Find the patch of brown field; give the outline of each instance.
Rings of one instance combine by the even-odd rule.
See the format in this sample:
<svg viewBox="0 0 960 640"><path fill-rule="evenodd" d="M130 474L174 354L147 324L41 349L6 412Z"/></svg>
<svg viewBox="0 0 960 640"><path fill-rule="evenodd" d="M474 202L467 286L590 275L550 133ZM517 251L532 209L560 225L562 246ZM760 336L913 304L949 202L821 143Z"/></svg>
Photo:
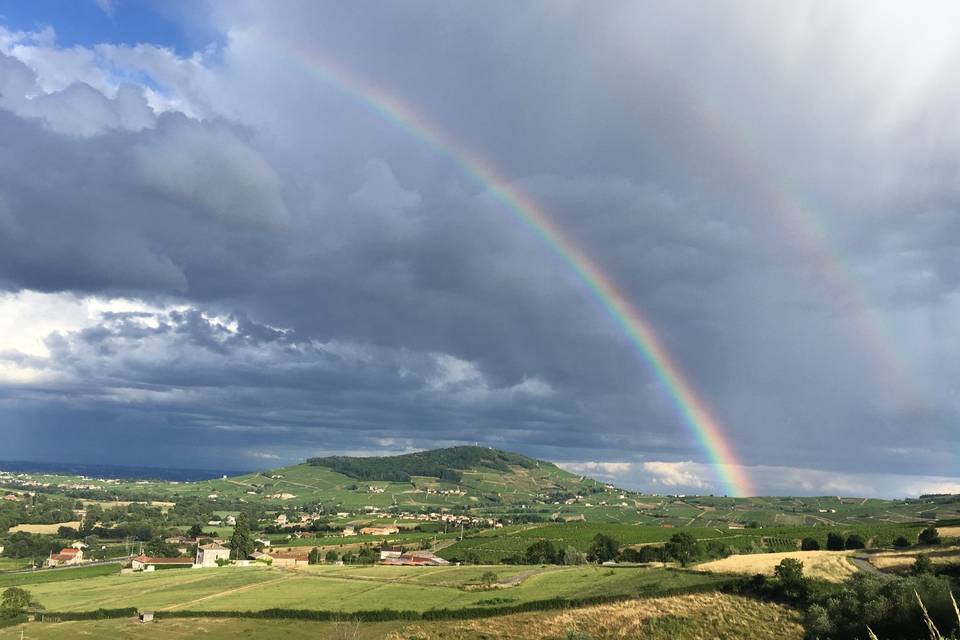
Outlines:
<svg viewBox="0 0 960 640"><path fill-rule="evenodd" d="M10 533L23 532L34 534L56 534L60 526L78 529L81 525L81 521L69 521L55 524L23 524L12 527L8 530Z"/></svg>
<svg viewBox="0 0 960 640"><path fill-rule="evenodd" d="M952 547L945 548L933 547L919 549L874 553L868 556L868 561L880 570L898 570L907 569L912 566L919 554L926 554L934 564L946 564L960 562L960 548Z"/></svg>
<svg viewBox="0 0 960 640"><path fill-rule="evenodd" d="M773 575L775 567L785 558L793 558L803 562L805 576L832 582L842 582L858 570L849 560L850 551L797 551L793 552L734 555L727 558L697 565L698 570L720 573L731 573L752 575L759 574Z"/></svg>
<svg viewBox="0 0 960 640"><path fill-rule="evenodd" d="M713 593L704 594L632 600L619 603L554 612L517 614L485 619L444 623L413 624L386 637L391 640L407 640L413 638L455 640L503 640L521 638L528 640L551 640L582 634L594 640L641 638L648 640L672 640L681 636L684 640L800 640L803 636L799 611L778 604L766 603L738 596Z"/></svg>
<svg viewBox="0 0 960 640"><path fill-rule="evenodd" d="M950 526L948 527L938 527L937 531L941 537L960 537L960 526Z"/></svg>

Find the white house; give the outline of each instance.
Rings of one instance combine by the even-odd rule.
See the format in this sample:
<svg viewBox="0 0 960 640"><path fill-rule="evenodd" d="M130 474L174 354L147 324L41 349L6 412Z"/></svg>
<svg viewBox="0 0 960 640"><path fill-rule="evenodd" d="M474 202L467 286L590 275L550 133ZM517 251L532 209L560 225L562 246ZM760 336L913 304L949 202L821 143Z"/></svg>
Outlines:
<svg viewBox="0 0 960 640"><path fill-rule="evenodd" d="M198 546L195 562L195 566L208 567L218 566L217 563L218 560L229 560L231 550L217 543Z"/></svg>

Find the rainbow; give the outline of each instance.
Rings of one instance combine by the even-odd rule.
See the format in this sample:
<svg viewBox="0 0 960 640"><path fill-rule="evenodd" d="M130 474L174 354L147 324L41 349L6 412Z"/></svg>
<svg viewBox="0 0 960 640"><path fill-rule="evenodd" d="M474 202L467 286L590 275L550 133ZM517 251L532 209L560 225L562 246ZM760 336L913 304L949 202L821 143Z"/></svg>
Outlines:
<svg viewBox="0 0 960 640"><path fill-rule="evenodd" d="M615 283L551 218L547 211L529 196L515 187L486 160L425 119L396 96L372 84L330 59L285 43L272 43L275 54L356 100L370 110L429 146L438 154L450 159L535 235L575 274L649 365L668 393L684 421L709 458L726 493L735 496L753 496L753 488L744 466L739 462L723 429L658 337L651 324L628 300Z"/></svg>

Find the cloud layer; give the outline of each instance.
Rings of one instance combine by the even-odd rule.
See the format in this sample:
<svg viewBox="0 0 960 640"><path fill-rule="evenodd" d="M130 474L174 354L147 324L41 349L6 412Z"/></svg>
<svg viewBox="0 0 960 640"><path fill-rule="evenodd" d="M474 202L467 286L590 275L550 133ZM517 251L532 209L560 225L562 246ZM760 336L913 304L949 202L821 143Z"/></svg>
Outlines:
<svg viewBox="0 0 960 640"><path fill-rule="evenodd" d="M737 455L764 492L803 493L829 490L828 478L869 478L889 494L955 478L960 367L956 96L949 65L960 53L950 4L919 16L894 4L863 11L857 4L673 8L638 3L489 5L472 12L443 2L399 7L289 2L281 12L254 2L210 3L203 15L220 43L186 56L153 44L58 47L55 26L27 34L0 28L0 239L0 308L36 330L10 332L0 350L0 425L11 434L8 457L59 457L42 449L40 434L58 438L85 460L98 460L94 437L142 463L224 466L222 459L291 461L326 451L400 450L475 441L582 465L599 474L625 472L638 487L716 490L703 452L647 364L565 264L444 154L331 78L331 61L413 107L423 118L495 164L513 187L533 196L642 310L721 423ZM798 469L785 486L770 467Z"/></svg>

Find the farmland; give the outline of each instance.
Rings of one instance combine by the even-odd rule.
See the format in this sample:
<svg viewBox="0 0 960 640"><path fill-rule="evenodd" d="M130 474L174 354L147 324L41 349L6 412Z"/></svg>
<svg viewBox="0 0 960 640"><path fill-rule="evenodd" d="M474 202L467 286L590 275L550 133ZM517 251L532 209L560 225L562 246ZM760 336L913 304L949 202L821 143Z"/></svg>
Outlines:
<svg viewBox="0 0 960 640"><path fill-rule="evenodd" d="M29 592L50 611L86 611L101 608L136 607L142 610L255 611L271 608L321 609L350 612L388 608L411 611L520 604L536 600L644 595L720 583L724 578L701 573L668 569L579 567L370 567L319 566L297 571L283 571L262 567L163 571L150 574L112 575L86 578L79 589L71 580L29 585ZM493 570L499 582L488 588L478 588L480 575Z"/></svg>
<svg viewBox="0 0 960 640"><path fill-rule="evenodd" d="M720 573L751 575L761 574L772 576L777 565L786 558L792 558L803 562L804 574L810 578L833 582L842 582L855 573L856 567L849 561L850 551L797 551L793 552L738 555L697 565L698 570Z"/></svg>

